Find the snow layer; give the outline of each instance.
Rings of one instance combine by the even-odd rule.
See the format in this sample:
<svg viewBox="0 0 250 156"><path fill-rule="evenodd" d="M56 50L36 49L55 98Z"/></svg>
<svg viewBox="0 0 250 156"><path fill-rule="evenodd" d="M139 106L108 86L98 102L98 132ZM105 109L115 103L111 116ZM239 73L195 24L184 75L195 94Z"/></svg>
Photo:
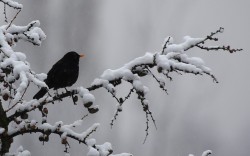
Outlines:
<svg viewBox="0 0 250 156"><path fill-rule="evenodd" d="M82 125L82 121L79 120L74 122L73 124L65 125L64 125L62 121L59 121L52 125L48 123L39 124L35 121L34 120L30 122L22 121L21 122L21 123L13 125L10 129L9 128L8 135L12 135L19 132L23 129L24 130L34 129L38 129L44 131L44 132L49 131L53 133L54 132L58 132L62 134L61 138L63 139L67 137L71 137L75 138L79 141L83 141L93 132L100 126L98 125L100 124L96 123L91 126L86 130L84 132L78 133L72 130L72 127L78 126Z"/></svg>
<svg viewBox="0 0 250 156"><path fill-rule="evenodd" d="M163 54L168 54L166 53L173 52L182 53L187 49L197 44L198 43L202 42L205 39L203 38L191 38L190 36L186 36L183 38L184 42L179 44L169 44L165 50L164 50ZM171 39L172 41L170 42L173 42L173 39Z"/></svg>
<svg viewBox="0 0 250 156"><path fill-rule="evenodd" d="M31 154L28 150L24 150L22 146L21 146L17 149L17 153L16 156L31 156Z"/></svg>
<svg viewBox="0 0 250 156"><path fill-rule="evenodd" d="M88 92L90 91L82 87L78 87L77 90L78 93L82 99L84 104L87 103L92 102L90 103L94 103L95 99L95 97L90 93Z"/></svg>
<svg viewBox="0 0 250 156"><path fill-rule="evenodd" d="M6 130L4 128L0 128L0 135Z"/></svg>
<svg viewBox="0 0 250 156"><path fill-rule="evenodd" d="M104 144L100 145L96 145L96 148L94 148L91 146L89 146L89 152L88 150L87 156L132 156L132 154L126 153L116 154L114 155L110 153L113 153L112 146L109 142L105 142Z"/></svg>
<svg viewBox="0 0 250 156"><path fill-rule="evenodd" d="M208 156L212 154L212 151L210 150L206 150L208 151L204 151L202 155L203 156Z"/></svg>
<svg viewBox="0 0 250 156"><path fill-rule="evenodd" d="M23 5L17 2L10 0L0 0L1 1L9 6L14 8L17 9L22 9L23 7Z"/></svg>

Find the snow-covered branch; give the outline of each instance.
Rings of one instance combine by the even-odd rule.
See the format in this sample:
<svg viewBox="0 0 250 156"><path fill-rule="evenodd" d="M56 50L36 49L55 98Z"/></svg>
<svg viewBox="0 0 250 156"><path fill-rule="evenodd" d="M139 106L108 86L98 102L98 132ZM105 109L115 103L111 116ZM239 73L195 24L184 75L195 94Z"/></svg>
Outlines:
<svg viewBox="0 0 250 156"><path fill-rule="evenodd" d="M169 75L173 72L182 73L190 73L196 75L201 75L205 74L211 77L214 82L218 83L218 81L214 75L209 67L205 65L204 61L200 58L194 57L188 57L187 51L195 47L205 46L206 41L210 40L213 41L218 41L218 38L213 37L218 33L222 33L224 29L220 27L217 31L213 32L205 38L193 38L188 36L184 37L184 42L177 44L173 44L173 37L167 37L164 44L161 52L147 53L143 56L134 59L126 64L120 68L113 70L109 69L103 72L100 78L95 79L89 88L86 88L90 91L95 90L102 87L106 89L117 101L119 103L116 111L114 117L111 122L111 126L113 126L115 120L117 119L118 113L122 111L122 106L128 97L129 98L133 90L138 96L138 98L141 102L143 110L146 114L146 136L148 135L149 121L149 116L155 125L155 121L150 111L148 106L149 102L145 97L149 90L147 86L143 85L142 77L148 76L152 76L158 83L160 88L167 93L167 89L165 87L165 80L168 79L171 81L174 79ZM124 82L128 82L131 86L132 90L131 90L126 98L118 97L116 95L116 87ZM222 50L227 51L231 53L234 52L240 51L243 49L231 49L230 46L222 46L228 48L220 48L221 46L217 46L217 50ZM150 70L154 68L158 69L156 73L155 73ZM164 76L166 78L156 76L156 74Z"/></svg>
<svg viewBox="0 0 250 156"><path fill-rule="evenodd" d="M57 134L61 136L62 141L66 142L63 144L66 144L67 138L68 137L76 140L79 142L87 145L86 139L94 132L96 131L99 125L100 124L94 124L85 131L80 133L77 133L72 130L72 128L78 126L82 125L83 120L78 120L76 121L72 124L68 125L64 125L62 121L57 122L53 125L52 125L48 123L44 123L39 125L35 120L29 121L25 120L27 121L21 121L20 123L12 125L13 129L14 130L9 130L7 134L12 138L18 135L28 133L35 133L39 132L43 134L39 138L40 141L44 141L47 142L50 134Z"/></svg>
<svg viewBox="0 0 250 156"><path fill-rule="evenodd" d="M99 109L98 110L98 105L94 106L93 105L95 98L92 94L90 94L88 90L82 87L79 87L70 91L64 92L57 96L52 97L48 96L42 98L38 100L34 99L31 100L26 102L20 103L18 103L15 107L15 113L9 116L8 118L11 122L12 121L16 118L21 116L22 115L39 108L41 108L46 105L50 103L53 103L62 99L66 97L69 97L74 95L78 95L81 97L84 107L88 109L88 110L91 114L96 113ZM77 102L77 99L76 101L73 102Z"/></svg>
<svg viewBox="0 0 250 156"><path fill-rule="evenodd" d="M17 9L22 9L23 7L23 5L17 2L10 0L0 0L0 2L5 3L3 4L7 5L12 8Z"/></svg>
<svg viewBox="0 0 250 156"><path fill-rule="evenodd" d="M30 22L27 26L17 26L13 24L9 25L4 25L0 27L4 34L6 34L6 39L8 43L10 46L14 46L16 42L21 39L22 40L27 41L35 45L41 45L41 43L46 37L45 33L43 32L41 28L39 28L40 24L40 23L38 20Z"/></svg>

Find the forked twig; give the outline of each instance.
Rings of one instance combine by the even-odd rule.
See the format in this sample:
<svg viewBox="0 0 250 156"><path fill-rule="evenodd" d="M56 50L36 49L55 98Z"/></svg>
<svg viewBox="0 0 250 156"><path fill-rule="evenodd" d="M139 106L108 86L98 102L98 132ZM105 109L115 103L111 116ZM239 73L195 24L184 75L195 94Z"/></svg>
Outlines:
<svg viewBox="0 0 250 156"><path fill-rule="evenodd" d="M18 11L9 24L6 28L7 31L11 25L16 18L17 16L21 11L21 9L18 10Z"/></svg>

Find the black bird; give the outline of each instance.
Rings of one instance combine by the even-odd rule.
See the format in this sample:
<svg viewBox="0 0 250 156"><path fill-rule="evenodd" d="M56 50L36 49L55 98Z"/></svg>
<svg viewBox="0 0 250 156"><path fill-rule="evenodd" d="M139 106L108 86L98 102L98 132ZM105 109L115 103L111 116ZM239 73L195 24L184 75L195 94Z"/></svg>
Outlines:
<svg viewBox="0 0 250 156"><path fill-rule="evenodd" d="M79 55L79 54L73 51L71 51L64 55L58 62L54 64L49 72L48 71L47 77L44 81L47 85L49 89L52 88L55 90L59 89L60 88L64 88L70 86L71 86L77 81L79 73L79 61L80 57L84 57L84 55L83 54ZM48 91L49 90L45 87L44 87L40 89L40 91L36 94L34 95L33 99L39 99L45 95Z"/></svg>

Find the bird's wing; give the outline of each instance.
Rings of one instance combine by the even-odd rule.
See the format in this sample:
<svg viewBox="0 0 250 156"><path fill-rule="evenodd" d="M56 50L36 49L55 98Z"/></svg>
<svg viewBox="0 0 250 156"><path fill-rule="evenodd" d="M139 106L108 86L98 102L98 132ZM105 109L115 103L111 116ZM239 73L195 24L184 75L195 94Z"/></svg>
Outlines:
<svg viewBox="0 0 250 156"><path fill-rule="evenodd" d="M63 66L62 60L60 60L55 64L54 64L50 70L47 75L46 84L47 84L49 88L53 88L58 78L62 76L63 74L62 72L64 71L61 69L65 68Z"/></svg>

